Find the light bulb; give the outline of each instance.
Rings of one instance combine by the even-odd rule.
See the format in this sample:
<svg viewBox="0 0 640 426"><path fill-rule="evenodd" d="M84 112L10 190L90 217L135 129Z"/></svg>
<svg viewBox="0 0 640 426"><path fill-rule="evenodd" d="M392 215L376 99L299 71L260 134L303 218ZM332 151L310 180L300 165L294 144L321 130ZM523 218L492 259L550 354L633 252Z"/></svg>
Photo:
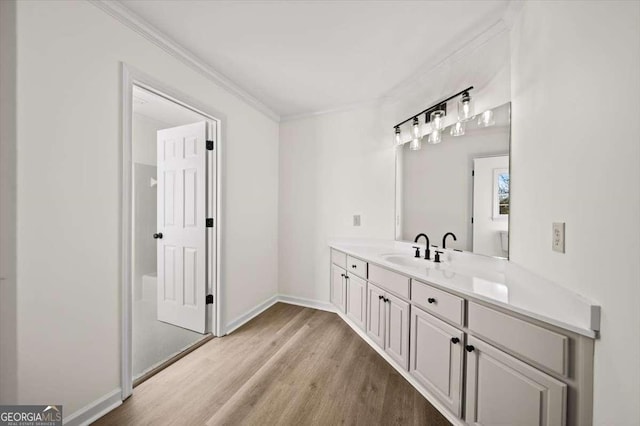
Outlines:
<svg viewBox="0 0 640 426"><path fill-rule="evenodd" d="M441 130L444 128L444 124L445 112L442 110L436 110L431 113L430 118L431 123L434 130Z"/></svg>
<svg viewBox="0 0 640 426"><path fill-rule="evenodd" d="M413 138L411 142L409 148L409 149L414 151L416 150L420 150L421 148L421 139L419 138Z"/></svg>
<svg viewBox="0 0 640 426"><path fill-rule="evenodd" d="M458 104L458 115L459 121L467 121L473 118L474 112L474 107L472 99L468 92L464 92L461 97Z"/></svg>
<svg viewBox="0 0 640 426"><path fill-rule="evenodd" d="M395 127L395 144L397 145L401 145L402 143L401 131L399 126L397 127Z"/></svg>
<svg viewBox="0 0 640 426"><path fill-rule="evenodd" d="M451 126L450 135L453 136L461 136L465 134L465 124L461 122L458 122Z"/></svg>
<svg viewBox="0 0 640 426"><path fill-rule="evenodd" d="M437 144L441 142L442 140L442 132L439 130L434 130L433 132L429 134L428 141L426 141L430 144Z"/></svg>
<svg viewBox="0 0 640 426"><path fill-rule="evenodd" d="M421 136L419 120L417 117L414 117L413 120L412 131L414 139L416 138L420 138Z"/></svg>
<svg viewBox="0 0 640 426"><path fill-rule="evenodd" d="M488 110L483 112L480 116L478 120L478 127L486 127L493 126L495 123L495 119L494 114L492 110Z"/></svg>

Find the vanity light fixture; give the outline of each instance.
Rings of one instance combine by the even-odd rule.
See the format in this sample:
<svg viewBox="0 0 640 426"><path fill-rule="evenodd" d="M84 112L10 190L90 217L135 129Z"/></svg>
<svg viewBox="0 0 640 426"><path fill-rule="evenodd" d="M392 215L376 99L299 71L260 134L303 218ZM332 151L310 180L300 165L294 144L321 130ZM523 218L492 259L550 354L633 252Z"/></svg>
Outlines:
<svg viewBox="0 0 640 426"><path fill-rule="evenodd" d="M413 119L412 130L413 138L415 139L419 139L421 136L420 126L418 117L414 117Z"/></svg>
<svg viewBox="0 0 640 426"><path fill-rule="evenodd" d="M493 126L495 123L495 119L493 111L489 109L480 114L477 124L481 128Z"/></svg>
<svg viewBox="0 0 640 426"><path fill-rule="evenodd" d="M460 122L456 122L452 127L451 125L450 135L455 137L464 135L465 133L466 127L465 123L458 121Z"/></svg>
<svg viewBox="0 0 640 426"><path fill-rule="evenodd" d="M472 119L474 115L474 107L472 99L468 92L464 92L461 97L458 103L458 120L464 122Z"/></svg>
<svg viewBox="0 0 640 426"><path fill-rule="evenodd" d="M459 96L463 96L459 103L459 116L461 107L464 114L468 114L471 119L473 116L473 106L469 92L475 88L471 86L447 98L442 100L417 114L410 117L394 126L395 136L395 143L402 146L402 140L400 127L406 123L412 121L412 136L410 149L417 150L421 148L421 136L429 134L428 142L433 144L440 143L442 139L442 131L444 128L444 122L446 114L447 102ZM425 115L425 123L421 132L420 121L418 117L423 114Z"/></svg>
<svg viewBox="0 0 640 426"><path fill-rule="evenodd" d="M446 113L445 109L441 109L431 112L430 117L430 121L435 132L443 129L444 127L444 121Z"/></svg>
<svg viewBox="0 0 640 426"><path fill-rule="evenodd" d="M427 142L430 144L437 144L441 142L442 140L442 131L440 130L434 130L433 132L429 134Z"/></svg>
<svg viewBox="0 0 640 426"><path fill-rule="evenodd" d="M401 145L402 143L402 138L401 131L399 126L396 126L395 129L395 144L397 145Z"/></svg>

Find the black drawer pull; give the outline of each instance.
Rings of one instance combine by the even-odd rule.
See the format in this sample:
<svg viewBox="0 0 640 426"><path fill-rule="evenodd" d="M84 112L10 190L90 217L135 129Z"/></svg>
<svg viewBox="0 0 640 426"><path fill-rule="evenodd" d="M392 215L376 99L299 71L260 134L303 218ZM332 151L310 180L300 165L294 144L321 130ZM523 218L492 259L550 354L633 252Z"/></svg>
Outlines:
<svg viewBox="0 0 640 426"><path fill-rule="evenodd" d="M466 345L465 350L466 348L467 352L473 352L475 349L476 348L472 345Z"/></svg>
<svg viewBox="0 0 640 426"><path fill-rule="evenodd" d="M459 341L459 338L455 337L452 337L451 340L452 343L455 344L459 343L460 339Z"/></svg>
<svg viewBox="0 0 640 426"><path fill-rule="evenodd" d="M429 304L431 304L436 303L436 299L434 298L428 298L427 300Z"/></svg>
<svg viewBox="0 0 640 426"><path fill-rule="evenodd" d="M350 266L355 269L356 268L358 267L354 264Z"/></svg>

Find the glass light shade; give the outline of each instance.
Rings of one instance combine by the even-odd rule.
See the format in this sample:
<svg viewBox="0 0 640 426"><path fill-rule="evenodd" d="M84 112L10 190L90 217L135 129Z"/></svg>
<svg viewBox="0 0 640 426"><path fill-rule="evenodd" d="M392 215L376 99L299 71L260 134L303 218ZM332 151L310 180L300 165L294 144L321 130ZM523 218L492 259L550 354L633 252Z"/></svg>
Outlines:
<svg viewBox="0 0 640 426"><path fill-rule="evenodd" d="M441 142L442 140L442 132L439 130L434 130L433 132L429 134L427 143L432 144L437 144Z"/></svg>
<svg viewBox="0 0 640 426"><path fill-rule="evenodd" d="M480 114L478 121L478 127L489 127L494 125L495 123L495 118L494 114L492 110L488 110Z"/></svg>
<svg viewBox="0 0 640 426"><path fill-rule="evenodd" d="M474 107L473 102L469 94L465 92L460 99L458 103L458 119L463 122L472 119L474 115Z"/></svg>
<svg viewBox="0 0 640 426"><path fill-rule="evenodd" d="M442 130L444 127L444 122L445 114L443 110L436 110L438 111L433 111L430 116L430 121L434 130Z"/></svg>
<svg viewBox="0 0 640 426"><path fill-rule="evenodd" d="M453 136L461 136L465 134L466 127L464 123L462 122L458 122L451 126L450 135Z"/></svg>
<svg viewBox="0 0 640 426"><path fill-rule="evenodd" d="M419 138L421 137L420 126L419 121L417 117L416 116L413 120L412 130L413 138Z"/></svg>
<svg viewBox="0 0 640 426"><path fill-rule="evenodd" d="M394 139L395 145L401 145L402 143L402 138L401 131L399 127L396 127L395 130L395 135Z"/></svg>
<svg viewBox="0 0 640 426"><path fill-rule="evenodd" d="M421 138L413 138L410 144L409 149L414 151L416 150L420 150L421 148Z"/></svg>

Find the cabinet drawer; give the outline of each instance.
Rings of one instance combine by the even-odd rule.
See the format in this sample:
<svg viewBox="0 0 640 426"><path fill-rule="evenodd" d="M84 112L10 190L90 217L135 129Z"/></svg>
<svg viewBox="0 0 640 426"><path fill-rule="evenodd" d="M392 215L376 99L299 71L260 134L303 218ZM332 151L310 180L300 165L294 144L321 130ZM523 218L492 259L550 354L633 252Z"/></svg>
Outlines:
<svg viewBox="0 0 640 426"><path fill-rule="evenodd" d="M409 278L375 265L369 265L368 280L383 288L404 298L409 299Z"/></svg>
<svg viewBox="0 0 640 426"><path fill-rule="evenodd" d="M332 263L339 266L344 269L348 269L346 267L346 258L347 258L346 254L333 249L331 249L331 259Z"/></svg>
<svg viewBox="0 0 640 426"><path fill-rule="evenodd" d="M568 337L472 302L469 302L468 319L468 327L473 333L486 338L538 364L562 375L567 375L568 353Z"/></svg>
<svg viewBox="0 0 640 426"><path fill-rule="evenodd" d="M411 296L412 303L436 315L448 320L457 325L464 326L464 299L449 293L442 291L424 283L412 279Z"/></svg>
<svg viewBox="0 0 640 426"><path fill-rule="evenodd" d="M347 256L346 262L347 266L347 271L356 275L364 279L367 279L367 263L363 261L353 257Z"/></svg>

